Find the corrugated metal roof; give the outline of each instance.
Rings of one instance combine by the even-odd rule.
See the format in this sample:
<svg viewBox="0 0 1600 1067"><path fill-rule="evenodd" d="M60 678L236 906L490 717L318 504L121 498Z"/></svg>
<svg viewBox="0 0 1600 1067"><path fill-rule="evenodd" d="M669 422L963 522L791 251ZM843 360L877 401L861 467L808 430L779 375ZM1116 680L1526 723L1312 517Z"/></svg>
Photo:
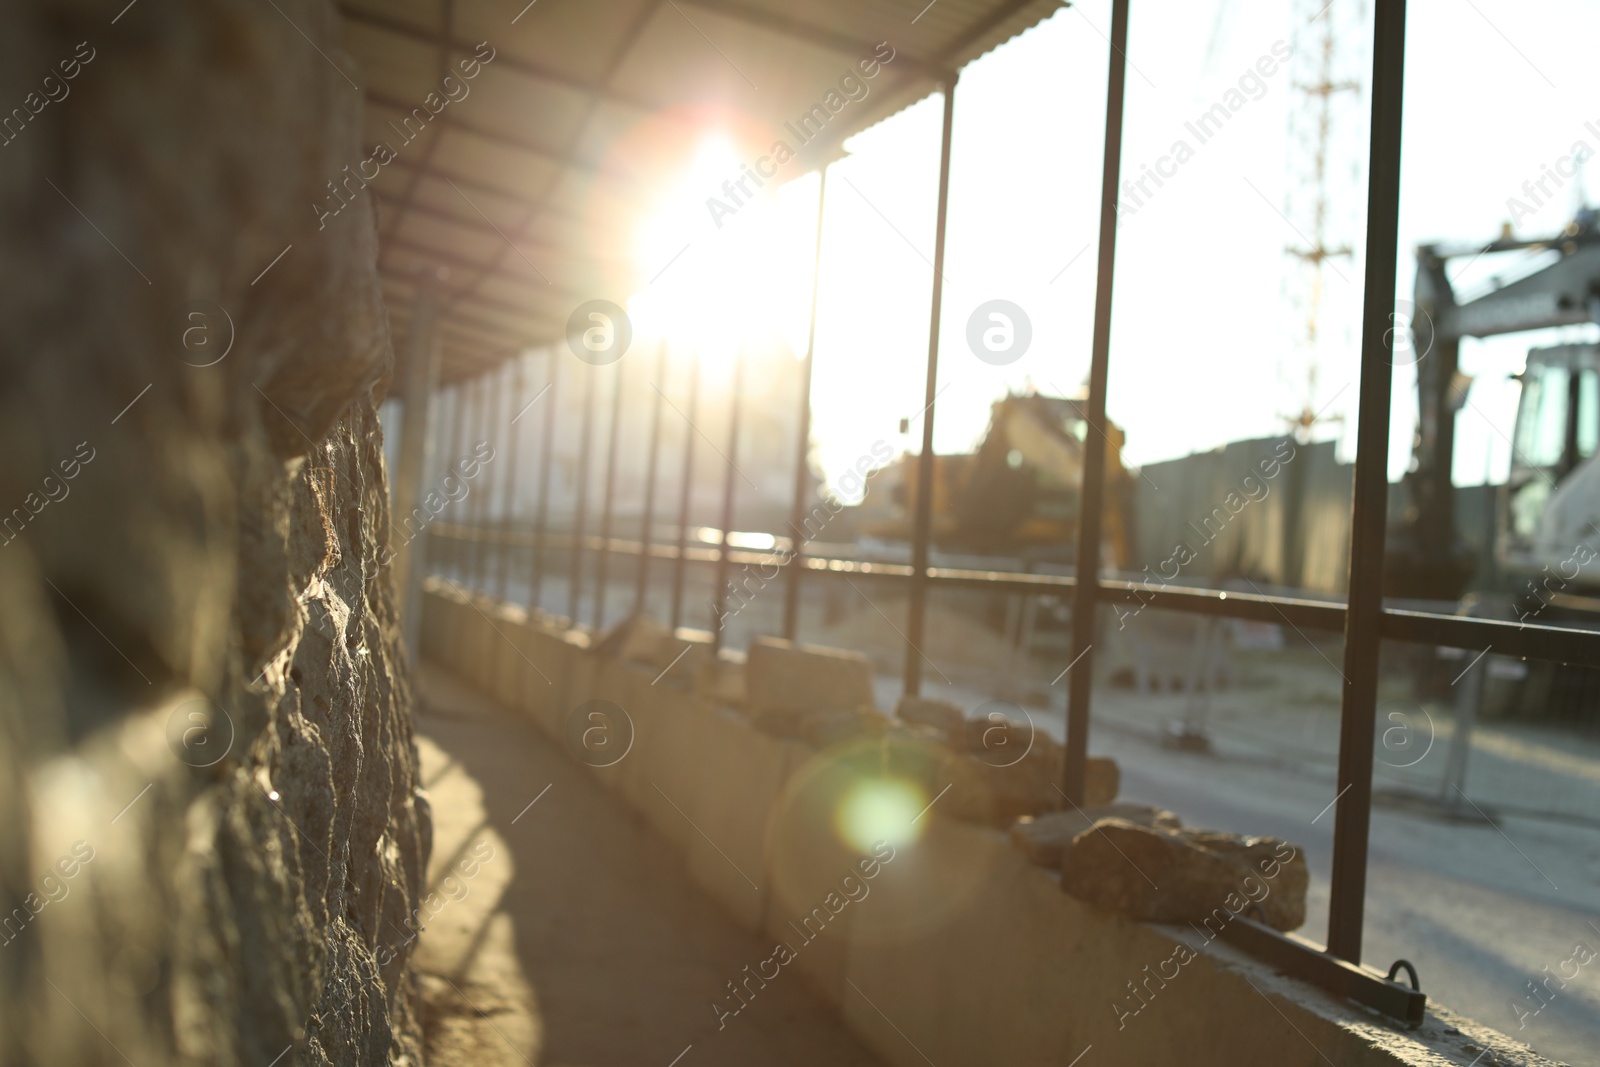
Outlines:
<svg viewBox="0 0 1600 1067"><path fill-rule="evenodd" d="M537 0L523 8L519 0L342 0L343 46L357 62L366 99L366 138L393 150L368 185L379 211L381 269L396 337L403 335L420 270L444 267L446 378L459 377L527 345L560 339L572 309L593 297L623 302L648 281L632 258L634 228L660 185L678 174L713 123L733 135L742 158L755 160L781 139L799 149L796 122L811 114L813 135L785 179L835 152L842 141L936 90L942 73L958 69L1067 5L1059 0L896 0ZM838 83L854 69L867 95L847 100ZM857 63L891 54L870 79L860 78Z"/></svg>

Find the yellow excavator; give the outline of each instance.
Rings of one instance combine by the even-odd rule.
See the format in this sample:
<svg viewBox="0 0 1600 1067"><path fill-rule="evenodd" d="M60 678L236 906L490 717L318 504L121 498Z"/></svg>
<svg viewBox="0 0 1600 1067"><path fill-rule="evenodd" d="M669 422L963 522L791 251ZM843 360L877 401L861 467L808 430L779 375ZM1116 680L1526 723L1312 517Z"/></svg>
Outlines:
<svg viewBox="0 0 1600 1067"><path fill-rule="evenodd" d="M1020 556L1035 560L1074 562L1084 462L1084 438L1090 431L1083 398L1062 398L1032 392L1007 395L993 403L987 433L973 453L934 456L931 537L936 546L952 551ZM911 540L917 488L917 456L907 453L873 476L861 525L862 533L887 540ZM1129 569L1134 535L1131 479L1121 461L1124 432L1108 422L1103 537L1105 566L1119 570Z"/></svg>

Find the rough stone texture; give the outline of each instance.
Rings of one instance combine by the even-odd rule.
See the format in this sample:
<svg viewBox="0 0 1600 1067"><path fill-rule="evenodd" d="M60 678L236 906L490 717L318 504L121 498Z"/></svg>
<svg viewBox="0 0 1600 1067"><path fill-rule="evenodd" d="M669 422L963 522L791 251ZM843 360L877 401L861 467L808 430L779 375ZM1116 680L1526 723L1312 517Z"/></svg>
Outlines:
<svg viewBox="0 0 1600 1067"><path fill-rule="evenodd" d="M751 714L757 723L781 735L799 736L798 720L808 714L826 712L850 712L875 707L872 660L861 654L840 649L795 644L779 638L760 637L750 644L746 669L746 692Z"/></svg>
<svg viewBox="0 0 1600 1067"><path fill-rule="evenodd" d="M817 749L871 738L888 745L938 745L948 756L938 761L938 781L925 783L940 793L951 788L939 811L947 817L1006 829L1020 818L1053 812L1065 803L1065 794L1058 788L1064 752L1057 742L1028 723L997 716L968 721L957 706L936 700L901 698L891 719L872 704L870 663L853 653L760 637L751 647L741 689L731 667L706 663L699 674L698 691L735 706L742 700L754 724L768 734L806 742ZM1090 757L1087 762L1087 808L1098 809L1115 801L1119 786L1119 768L1110 758Z"/></svg>
<svg viewBox="0 0 1600 1067"><path fill-rule="evenodd" d="M1058 811L1036 816L1023 816L1014 822L1008 832L1013 842L1036 865L1054 870L1060 869L1065 848L1081 833L1090 828L1100 819L1114 818L1146 826L1174 830L1181 829L1181 821L1175 813L1152 806L1126 802L1121 802L1080 810Z"/></svg>
<svg viewBox="0 0 1600 1067"><path fill-rule="evenodd" d="M1066 805L1065 795L1059 787L1063 758L1062 745L1027 722L996 718L966 720L964 727L964 762L972 787L951 797L952 802L943 812L951 817L1007 829L1019 818L1055 811ZM1115 801L1121 777L1116 763L1107 757L1087 758L1085 807L1095 808Z"/></svg>
<svg viewBox="0 0 1600 1067"><path fill-rule="evenodd" d="M390 347L375 267L376 229L364 198L318 231L312 208L344 166L359 159L360 97L340 72L331 7L309 0L250 6L179 1L122 7L76 0L25 0L8 6L0 39L0 112L22 105L65 60L80 61L66 96L43 107L0 153L0 490L0 639L0 913L13 920L0 951L0 1065L419 1063L419 1019L405 952L380 954L381 931L413 915L429 846L389 577L378 565L389 521L376 402L390 374Z"/></svg>
<svg viewBox="0 0 1600 1067"><path fill-rule="evenodd" d="M614 625L598 638L594 646L596 652L603 656L616 657L629 661L653 664L657 652L671 636L670 628L647 614L637 613L629 616Z"/></svg>
<svg viewBox="0 0 1600 1067"><path fill-rule="evenodd" d="M646 665L661 671L670 671L673 676L691 679L712 656L712 635L707 631L680 627L676 630L644 613L631 615L611 628L595 646L595 650L601 655Z"/></svg>
<svg viewBox="0 0 1600 1067"><path fill-rule="evenodd" d="M1067 893L1098 907L1148 921L1225 925L1235 913L1256 916L1253 902L1261 905L1266 923L1280 930L1294 930L1304 923L1308 871L1302 850L1278 839L1193 830L1169 830L1112 818L1098 821L1093 829L1080 833L1066 849L1062 861L1062 887Z"/></svg>
<svg viewBox="0 0 1600 1067"><path fill-rule="evenodd" d="M1115 760L1108 757L1091 757L1086 757L1086 773L1085 800L1088 805L1093 806L1111 804L1120 792L1120 770Z"/></svg>
<svg viewBox="0 0 1600 1067"><path fill-rule="evenodd" d="M895 706L895 716L904 721L932 727L951 742L959 744L964 741L966 716L962 709L952 703L920 697L902 696Z"/></svg>
<svg viewBox="0 0 1600 1067"><path fill-rule="evenodd" d="M865 736L878 737L883 735L892 721L876 708L863 707L854 710L821 712L810 715L801 720L799 738L819 749Z"/></svg>

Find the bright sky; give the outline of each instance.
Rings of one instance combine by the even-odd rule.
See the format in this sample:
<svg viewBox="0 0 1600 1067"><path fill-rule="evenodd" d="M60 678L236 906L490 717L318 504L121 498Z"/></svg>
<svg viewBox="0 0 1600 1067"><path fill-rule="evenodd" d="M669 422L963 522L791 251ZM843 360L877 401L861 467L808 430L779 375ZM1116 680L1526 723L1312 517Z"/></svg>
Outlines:
<svg viewBox="0 0 1600 1067"><path fill-rule="evenodd" d="M1276 42L1292 40L1289 0L1203 0L1197 4L1134 3L1122 174L1135 179L1183 138L1195 151L1119 229L1109 399L1109 416L1126 429L1128 461L1149 462L1285 430L1284 416L1310 403L1346 421L1320 427L1316 436L1353 441L1361 262L1344 259L1326 277L1323 354L1314 396L1308 396L1308 357L1295 343L1299 320L1287 307L1285 245L1304 243L1282 214L1289 177L1289 68L1278 69L1220 131L1202 144L1183 125L1219 101ZM968 66L957 89L936 434L938 452L966 450L984 433L990 401L1030 381L1045 392L1075 392L1086 375L1090 344L1110 0L1086 0ZM1487 242L1508 218L1507 200L1582 140L1600 150L1600 72L1579 42L1600 39L1600 6L1578 0L1412 0L1410 10L1401 219L1400 297L1410 295L1417 242ZM830 170L819 307L813 425L828 472L839 473L879 439L915 450L920 424L902 439L896 423L923 408L941 101L934 96L851 140L851 156ZM765 213L746 211L687 257L635 310L676 332L708 309L691 299L713 277L724 324L780 321L794 351L804 351L817 185L810 175L786 186ZM1518 389L1505 376L1520 369L1526 348L1553 335L1463 343L1463 370L1481 376L1458 423L1457 481L1503 480ZM687 227L708 225L702 201L739 163L713 141L641 243L642 262L665 263ZM1007 367L982 362L967 345L967 321L977 304L1003 298L1025 310L1034 331L1028 353ZM1367 98L1333 151L1336 190L1364 180ZM1390 472L1397 477L1409 454L1415 407L1412 373L1396 374ZM1574 182L1516 227L1525 236L1554 233L1572 216ZM1330 236L1363 246L1364 200L1346 197L1334 202ZM1371 27L1339 44L1367 80ZM1481 281L1506 266L1484 260L1468 276ZM1351 0L1335 0L1333 17L1356 19ZM1566 340L1598 335L1589 327L1567 331Z"/></svg>

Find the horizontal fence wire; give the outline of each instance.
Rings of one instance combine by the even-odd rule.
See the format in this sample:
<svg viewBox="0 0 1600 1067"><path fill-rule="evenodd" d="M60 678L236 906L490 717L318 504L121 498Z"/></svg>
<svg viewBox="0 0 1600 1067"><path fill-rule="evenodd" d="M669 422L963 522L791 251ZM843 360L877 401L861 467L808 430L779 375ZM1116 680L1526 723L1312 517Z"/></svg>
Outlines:
<svg viewBox="0 0 1600 1067"><path fill-rule="evenodd" d="M1387 640L1475 651L1494 650L1497 654L1589 667L1600 667L1600 629L1521 623L1386 607L1381 616L1381 636ZM1104 578L1099 583L1100 599L1109 604L1134 604L1155 609L1285 625L1297 629L1336 634L1344 631L1346 604L1337 600L1318 600L1200 587L1149 588L1144 582ZM1078 584L1072 575L1023 573L995 570L933 566L926 572L930 586L948 588L963 587L1026 595L1058 595L1070 593ZM804 573L909 581L914 571L910 564L834 557L804 556L797 561ZM458 524L435 523L429 530L431 536L467 542L517 546L532 545L534 534L509 531L479 532ZM755 550L730 548L727 558L732 565L785 569L795 564L795 557L786 549ZM585 536L579 540L582 551L637 556L647 549L639 540ZM714 565L719 559L718 547L687 547L681 556L687 563ZM647 550L652 559L675 560L680 556L677 545L654 543ZM571 534L546 533L546 545L556 549L571 549Z"/></svg>

